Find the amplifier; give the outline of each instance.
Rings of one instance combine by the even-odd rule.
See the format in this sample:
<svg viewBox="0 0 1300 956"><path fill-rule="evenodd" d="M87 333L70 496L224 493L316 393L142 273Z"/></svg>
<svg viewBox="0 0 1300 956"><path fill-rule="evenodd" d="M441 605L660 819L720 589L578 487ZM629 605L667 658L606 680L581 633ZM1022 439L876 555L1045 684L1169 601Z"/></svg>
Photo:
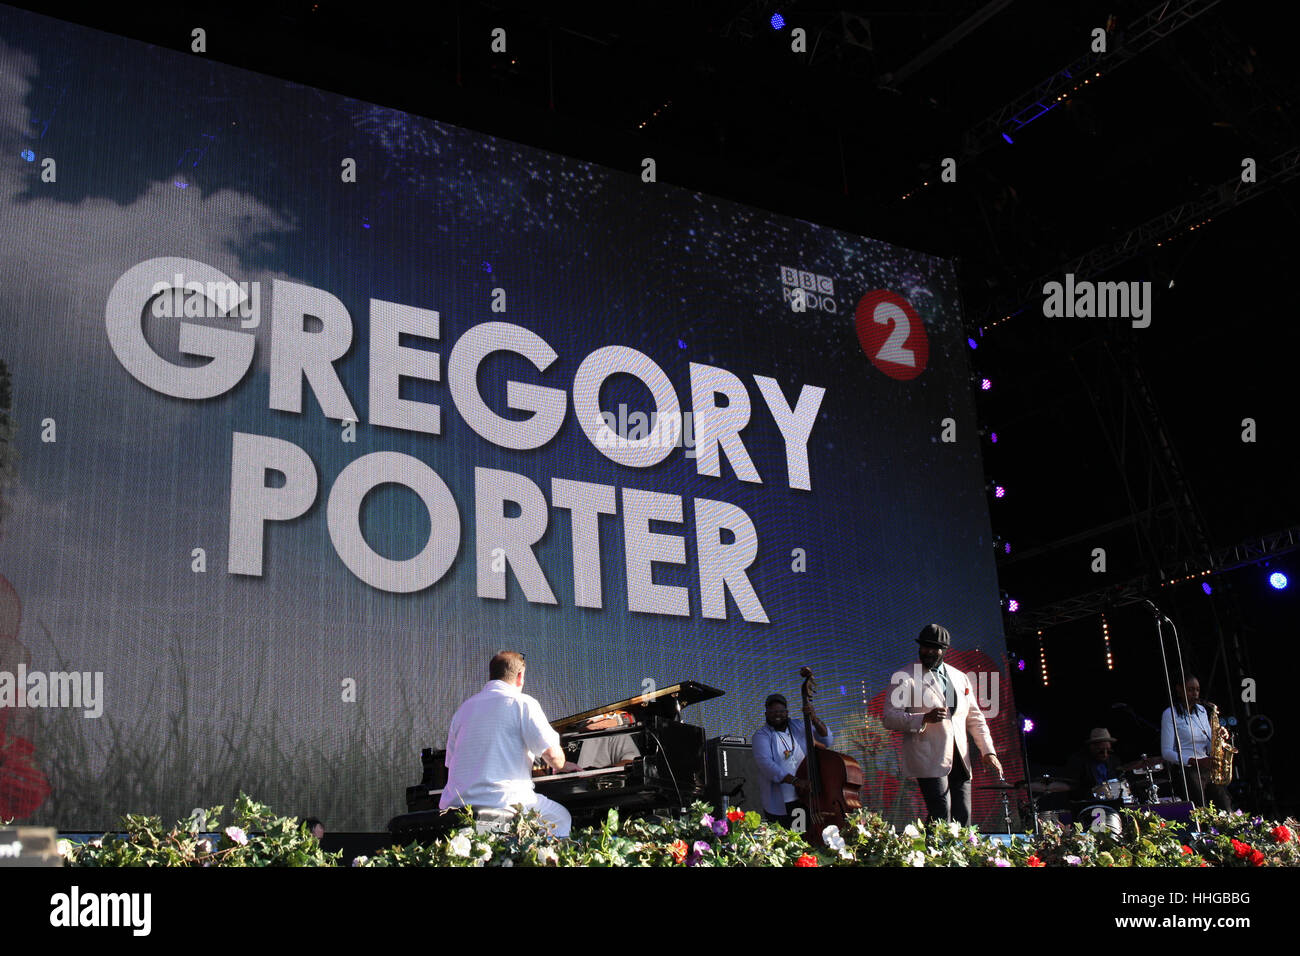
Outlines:
<svg viewBox="0 0 1300 956"><path fill-rule="evenodd" d="M721 812L733 807L746 811L762 812L760 781L758 770L753 758L750 745L742 738L728 736L709 739L706 745L709 787L706 799Z"/></svg>

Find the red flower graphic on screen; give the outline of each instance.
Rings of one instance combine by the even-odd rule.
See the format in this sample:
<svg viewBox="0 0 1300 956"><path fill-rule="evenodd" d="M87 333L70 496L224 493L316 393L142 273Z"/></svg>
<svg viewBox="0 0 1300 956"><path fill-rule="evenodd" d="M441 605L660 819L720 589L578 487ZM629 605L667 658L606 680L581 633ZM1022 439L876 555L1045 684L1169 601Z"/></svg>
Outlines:
<svg viewBox="0 0 1300 956"><path fill-rule="evenodd" d="M30 816L43 804L51 789L44 775L33 761L34 745L30 739L17 733L16 711L7 707L0 707L0 819L22 819ZM0 670L15 674L19 662L28 663L28 650L17 640L21 617L21 601L9 581L0 575Z"/></svg>

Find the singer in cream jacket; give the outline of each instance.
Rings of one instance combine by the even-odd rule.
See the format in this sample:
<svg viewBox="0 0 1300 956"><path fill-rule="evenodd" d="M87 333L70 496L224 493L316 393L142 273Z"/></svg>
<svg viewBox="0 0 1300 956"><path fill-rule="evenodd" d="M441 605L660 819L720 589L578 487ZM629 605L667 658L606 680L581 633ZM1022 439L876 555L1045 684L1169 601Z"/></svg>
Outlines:
<svg viewBox="0 0 1300 956"><path fill-rule="evenodd" d="M952 769L954 747L969 772L974 773L969 755L968 735L974 738L981 754L995 754L995 747L985 719L976 702L975 692L965 674L946 664L940 664L954 689L957 706L940 722L924 723L924 716L930 709L946 707L944 695L933 672L926 670L918 662L894 674L883 710L883 723L889 729L903 733L901 752L902 774L910 778L946 777Z"/></svg>

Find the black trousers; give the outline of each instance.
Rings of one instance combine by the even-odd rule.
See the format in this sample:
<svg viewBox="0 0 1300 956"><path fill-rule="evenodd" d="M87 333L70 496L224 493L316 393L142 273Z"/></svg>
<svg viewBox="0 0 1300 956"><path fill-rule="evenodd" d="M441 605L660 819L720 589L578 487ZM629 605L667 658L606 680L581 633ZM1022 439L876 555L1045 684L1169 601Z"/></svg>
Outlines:
<svg viewBox="0 0 1300 956"><path fill-rule="evenodd" d="M804 818L806 824L807 814L804 804L800 801L792 801L786 803L786 813L782 815L771 814L764 809L763 814L764 819L769 822L776 823L787 829L791 829L793 824L794 813L796 809L805 809Z"/></svg>
<svg viewBox="0 0 1300 956"><path fill-rule="evenodd" d="M952 771L946 777L918 778L918 783L928 811L928 822L936 820L954 821L963 826L969 825L971 813L971 782L972 776L954 746Z"/></svg>
<svg viewBox="0 0 1300 956"><path fill-rule="evenodd" d="M1195 769L1188 767L1187 772L1187 792L1182 795L1198 807L1203 807L1212 801L1217 809L1231 813L1234 809L1230 796L1224 785L1211 783L1208 774L1202 773L1198 775ZM1182 774L1176 770L1173 774L1174 788L1182 794Z"/></svg>

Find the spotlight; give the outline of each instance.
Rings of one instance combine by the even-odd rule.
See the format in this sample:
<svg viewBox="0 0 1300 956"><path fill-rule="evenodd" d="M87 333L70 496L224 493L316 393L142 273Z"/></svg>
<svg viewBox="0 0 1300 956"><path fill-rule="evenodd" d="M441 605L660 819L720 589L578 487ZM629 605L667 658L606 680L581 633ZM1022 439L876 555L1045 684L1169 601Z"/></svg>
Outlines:
<svg viewBox="0 0 1300 956"><path fill-rule="evenodd" d="M770 19L770 23L773 30L779 31L783 29L785 25L785 21L784 18L780 12L775 12Z"/></svg>
<svg viewBox="0 0 1300 956"><path fill-rule="evenodd" d="M1273 572L1268 578L1270 586L1277 590L1284 590L1288 585L1288 578L1283 572Z"/></svg>
<svg viewBox="0 0 1300 956"><path fill-rule="evenodd" d="M1013 598L1008 600L1007 608L1010 613L1015 613L1019 611L1020 607L1018 600Z"/></svg>
<svg viewBox="0 0 1300 956"><path fill-rule="evenodd" d="M1017 669L1022 672L1026 669L1026 663L1023 658L1018 660L1017 665Z"/></svg>
<svg viewBox="0 0 1300 956"><path fill-rule="evenodd" d="M998 436L996 432L990 432L990 442L996 444L998 441Z"/></svg>
<svg viewBox="0 0 1300 956"><path fill-rule="evenodd" d="M994 497L1000 499L1006 497L1006 491L1005 487L1000 485L996 485L994 489Z"/></svg>
<svg viewBox="0 0 1300 956"><path fill-rule="evenodd" d="M1201 587L1203 591L1206 595L1210 595L1212 593L1212 589L1211 585L1207 582L1202 582Z"/></svg>
<svg viewBox="0 0 1300 956"><path fill-rule="evenodd" d="M980 387L982 391L990 391L992 387L992 384L989 378L986 377L981 379Z"/></svg>
<svg viewBox="0 0 1300 956"><path fill-rule="evenodd" d="M1003 542L1003 550L1005 554L1011 554L1011 546L1009 542Z"/></svg>
<svg viewBox="0 0 1300 956"><path fill-rule="evenodd" d="M1024 733L1031 733L1035 728L1035 723L1031 718L1025 717L1022 720L1022 729Z"/></svg>
<svg viewBox="0 0 1300 956"><path fill-rule="evenodd" d="M970 348L973 350L978 349L978 345L973 337L968 337L967 341Z"/></svg>
<svg viewBox="0 0 1300 956"><path fill-rule="evenodd" d="M1005 142L1009 144L1013 144L1013 139L1005 132L1001 134L1001 135Z"/></svg>

